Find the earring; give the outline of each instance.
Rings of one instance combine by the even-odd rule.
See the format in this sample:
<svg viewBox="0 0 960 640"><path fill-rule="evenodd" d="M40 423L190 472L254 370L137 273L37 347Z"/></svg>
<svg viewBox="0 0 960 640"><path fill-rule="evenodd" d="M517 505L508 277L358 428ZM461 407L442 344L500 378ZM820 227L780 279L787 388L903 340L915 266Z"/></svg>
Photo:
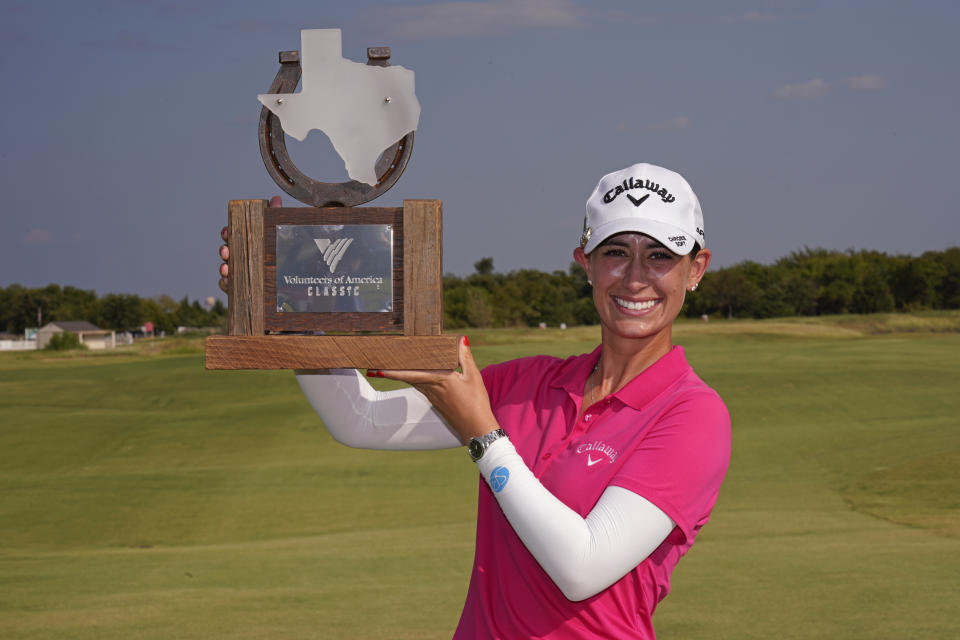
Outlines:
<svg viewBox="0 0 960 640"><path fill-rule="evenodd" d="M689 291L692 292L693 292L697 289L698 285L698 283L695 283L689 287Z"/></svg>
<svg viewBox="0 0 960 640"><path fill-rule="evenodd" d="M591 279L588 279L587 281L589 286L592 286L593 284Z"/></svg>

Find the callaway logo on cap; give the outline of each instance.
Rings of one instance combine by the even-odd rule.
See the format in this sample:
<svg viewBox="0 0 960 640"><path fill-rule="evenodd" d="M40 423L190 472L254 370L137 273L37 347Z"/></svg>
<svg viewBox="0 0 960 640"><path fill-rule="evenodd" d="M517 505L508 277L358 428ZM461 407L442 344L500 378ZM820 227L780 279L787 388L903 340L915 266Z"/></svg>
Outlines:
<svg viewBox="0 0 960 640"><path fill-rule="evenodd" d="M699 201L687 181L677 173L654 165L639 163L625 169L604 175L587 201L583 232L581 236L581 246L587 255L609 236L625 232L638 232L652 237L678 255L687 255L696 243L704 247L703 217Z"/></svg>

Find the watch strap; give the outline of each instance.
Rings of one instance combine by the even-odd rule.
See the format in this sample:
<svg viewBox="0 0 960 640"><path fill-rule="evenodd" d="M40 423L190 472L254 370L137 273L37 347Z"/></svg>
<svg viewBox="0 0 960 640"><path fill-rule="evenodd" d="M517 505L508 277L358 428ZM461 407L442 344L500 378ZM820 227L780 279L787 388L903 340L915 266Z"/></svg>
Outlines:
<svg viewBox="0 0 960 640"><path fill-rule="evenodd" d="M475 462L481 459L490 445L498 439L508 436L500 427L482 436L471 438L468 444L468 451L471 457Z"/></svg>

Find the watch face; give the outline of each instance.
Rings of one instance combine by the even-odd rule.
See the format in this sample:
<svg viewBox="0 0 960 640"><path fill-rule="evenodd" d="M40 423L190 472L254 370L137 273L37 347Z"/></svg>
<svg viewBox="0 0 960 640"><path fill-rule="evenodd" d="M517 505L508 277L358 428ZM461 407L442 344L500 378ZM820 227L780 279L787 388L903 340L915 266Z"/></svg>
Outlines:
<svg viewBox="0 0 960 640"><path fill-rule="evenodd" d="M482 456L484 452L484 448L480 441L476 439L471 439L468 445L468 451L471 456L474 460L478 459Z"/></svg>

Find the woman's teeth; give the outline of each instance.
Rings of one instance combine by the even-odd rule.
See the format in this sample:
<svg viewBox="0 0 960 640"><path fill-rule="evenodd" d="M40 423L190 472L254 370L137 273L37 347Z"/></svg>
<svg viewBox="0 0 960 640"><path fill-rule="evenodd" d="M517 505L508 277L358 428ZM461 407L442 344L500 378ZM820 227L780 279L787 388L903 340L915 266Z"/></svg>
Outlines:
<svg viewBox="0 0 960 640"><path fill-rule="evenodd" d="M613 297L617 304L627 309L640 311L648 309L654 306L659 300L651 300L635 302L630 301L616 297Z"/></svg>

